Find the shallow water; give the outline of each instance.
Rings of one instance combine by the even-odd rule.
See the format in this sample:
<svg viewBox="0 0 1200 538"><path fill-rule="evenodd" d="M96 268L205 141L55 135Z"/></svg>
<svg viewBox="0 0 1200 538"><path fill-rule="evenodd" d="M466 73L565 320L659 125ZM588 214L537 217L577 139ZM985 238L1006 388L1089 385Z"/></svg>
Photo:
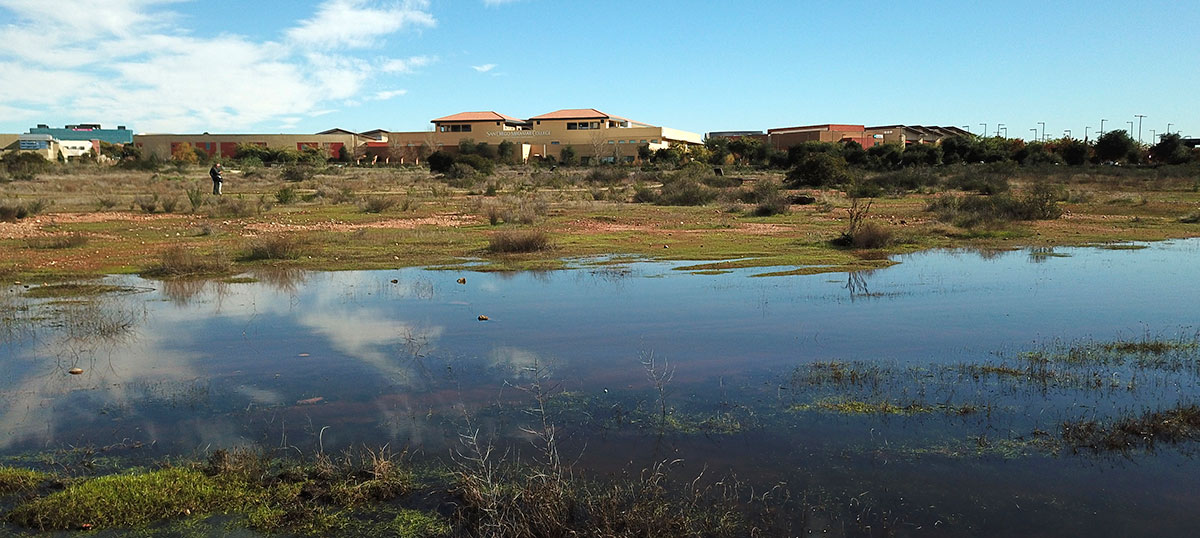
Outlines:
<svg viewBox="0 0 1200 538"><path fill-rule="evenodd" d="M991 253L929 252L899 257L899 265L869 273L753 278L762 268L717 275L691 274L670 263L580 264L579 269L541 273L455 273L417 269L328 273L281 272L256 274L252 282L163 282L112 276L109 283L136 288L86 304L25 300L20 286L5 291L6 316L0 335L0 453L11 455L67 447L140 447L152 454L202 454L215 448L249 444L311 452L359 444L404 446L424 457L447 459L463 433L479 429L496 444L535 454L529 434L532 381L543 380L563 453L581 472L612 473L679 457L691 472L732 473L762 486L778 483L851 512L867 508L902 534L1181 534L1200 523L1197 466L1188 443L1113 455L1050 446L1063 420L1105 419L1197 401L1197 352L1189 348L1173 354L1168 365L1096 364L1062 367L1050 382L967 374L967 365L1024 366L1022 353L1119 340L1196 341L1200 239L1148 244L1141 251L1082 248ZM847 414L820 408L820 402L847 400L921 405L919 413ZM854 383L821 378L811 364L831 361L851 365L865 377Z"/></svg>

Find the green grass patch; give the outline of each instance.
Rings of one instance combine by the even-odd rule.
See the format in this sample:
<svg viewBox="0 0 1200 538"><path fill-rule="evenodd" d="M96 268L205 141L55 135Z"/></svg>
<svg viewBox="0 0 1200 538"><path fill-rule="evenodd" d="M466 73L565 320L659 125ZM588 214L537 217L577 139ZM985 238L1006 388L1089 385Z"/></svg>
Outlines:
<svg viewBox="0 0 1200 538"><path fill-rule="evenodd" d="M41 483L53 477L45 473L31 470L0 465L0 495L4 495L33 489Z"/></svg>

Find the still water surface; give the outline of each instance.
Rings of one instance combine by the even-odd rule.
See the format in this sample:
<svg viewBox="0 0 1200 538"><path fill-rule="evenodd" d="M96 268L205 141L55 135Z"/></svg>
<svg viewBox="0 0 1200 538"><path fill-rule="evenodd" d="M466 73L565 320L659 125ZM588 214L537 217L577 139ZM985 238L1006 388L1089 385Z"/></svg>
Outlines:
<svg viewBox="0 0 1200 538"><path fill-rule="evenodd" d="M535 454L527 433L530 382L546 379L563 452L582 473L635 470L669 458L766 486L777 484L853 511L865 506L911 534L1068 534L1185 536L1200 525L1200 470L1188 444L1111 455L1065 449L1051 442L1064 420L1104 420L1198 401L1196 351L1176 356L1172 366L1091 365L1067 370L1050 382L970 375L970 365L1019 366L1025 352L1120 340L1195 341L1200 301L1200 239L1149 244L1139 251L1086 248L989 253L929 252L899 257L899 265L868 273L754 278L761 268L705 276L677 270L681 263L636 263L541 273L455 273L417 269L328 273L281 272L233 282L167 282L113 276L106 282L130 288L88 305L39 301L27 310L20 286L4 292L10 314L0 337L0 455L79 446L140 446L156 455L195 454L238 445L293 447L303 453L362 444L406 447L421 457L446 459L463 433L480 430L496 444ZM922 413L857 414L822 409L828 400L921 405ZM857 382L828 380L814 364L833 361L862 375Z"/></svg>

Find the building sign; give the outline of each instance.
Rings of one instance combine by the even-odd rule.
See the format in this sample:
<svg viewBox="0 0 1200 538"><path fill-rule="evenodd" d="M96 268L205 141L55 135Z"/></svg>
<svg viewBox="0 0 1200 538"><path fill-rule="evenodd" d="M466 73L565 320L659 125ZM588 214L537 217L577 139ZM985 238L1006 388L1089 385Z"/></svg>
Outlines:
<svg viewBox="0 0 1200 538"><path fill-rule="evenodd" d="M546 130L539 131L533 130L518 130L514 131L490 131L486 133L487 136L492 137L525 137L546 136L550 136L550 131Z"/></svg>

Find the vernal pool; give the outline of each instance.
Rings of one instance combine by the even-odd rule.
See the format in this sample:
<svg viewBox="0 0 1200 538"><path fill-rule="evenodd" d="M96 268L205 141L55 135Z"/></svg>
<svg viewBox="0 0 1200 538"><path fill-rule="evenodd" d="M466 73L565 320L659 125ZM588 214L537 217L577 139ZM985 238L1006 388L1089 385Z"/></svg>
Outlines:
<svg viewBox="0 0 1200 538"><path fill-rule="evenodd" d="M235 446L285 447L303 453L360 445L405 447L419 459L451 460L463 434L476 432L516 457L538 454L529 410L541 395L561 453L577 473L599 476L673 460L698 475L727 476L822 503L848 519L867 513L901 535L1191 535L1200 525L1199 473L1192 430L1168 438L1104 437L1106 425L1198 404L1197 314L1200 310L1200 240L1180 240L1119 249L1069 248L982 253L934 251L898 257L896 266L868 273L756 278L762 268L713 275L681 271L682 264L582 260L577 269L537 273L457 273L419 269L326 273L274 271L223 281L153 281L130 277L108 277L109 292L88 299L28 297L37 287L10 286L0 300L0 456L82 447L137 449L151 457L194 455ZM848 533L846 523L827 522L825 530Z"/></svg>

